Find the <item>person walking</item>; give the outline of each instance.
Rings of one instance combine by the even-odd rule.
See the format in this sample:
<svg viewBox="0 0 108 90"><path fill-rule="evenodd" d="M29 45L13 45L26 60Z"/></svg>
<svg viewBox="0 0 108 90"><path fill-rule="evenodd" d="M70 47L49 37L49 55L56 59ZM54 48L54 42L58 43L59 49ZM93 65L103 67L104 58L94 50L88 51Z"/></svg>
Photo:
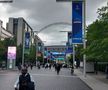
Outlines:
<svg viewBox="0 0 108 90"><path fill-rule="evenodd" d="M33 67L33 66L32 62L30 65L31 71Z"/></svg>
<svg viewBox="0 0 108 90"><path fill-rule="evenodd" d="M106 75L107 80L108 78L108 63L106 66L106 71L105 69Z"/></svg>
<svg viewBox="0 0 108 90"><path fill-rule="evenodd" d="M57 62L56 67L57 74L58 76L61 68L61 65L58 63Z"/></svg>
<svg viewBox="0 0 108 90"><path fill-rule="evenodd" d="M21 67L22 69L21 64L17 64L19 65L17 66L19 71L21 71Z"/></svg>
<svg viewBox="0 0 108 90"><path fill-rule="evenodd" d="M31 76L28 72L27 68L22 68L21 73L21 74L15 83L14 87L15 89L16 90L35 90L35 86L34 81ZM18 86L19 86L19 87L18 88Z"/></svg>

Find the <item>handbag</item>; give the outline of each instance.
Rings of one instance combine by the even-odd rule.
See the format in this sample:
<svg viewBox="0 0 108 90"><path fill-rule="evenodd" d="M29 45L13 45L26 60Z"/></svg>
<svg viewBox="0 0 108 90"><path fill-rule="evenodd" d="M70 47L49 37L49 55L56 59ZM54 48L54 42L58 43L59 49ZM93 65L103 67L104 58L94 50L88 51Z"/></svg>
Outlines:
<svg viewBox="0 0 108 90"><path fill-rule="evenodd" d="M32 81L28 83L29 90L35 90L35 85L33 81Z"/></svg>

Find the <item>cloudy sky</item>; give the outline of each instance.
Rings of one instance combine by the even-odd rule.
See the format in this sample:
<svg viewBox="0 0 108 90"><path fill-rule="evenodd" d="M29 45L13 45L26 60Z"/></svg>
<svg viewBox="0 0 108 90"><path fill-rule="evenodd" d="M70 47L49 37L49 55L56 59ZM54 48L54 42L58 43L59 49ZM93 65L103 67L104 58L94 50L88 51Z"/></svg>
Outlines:
<svg viewBox="0 0 108 90"><path fill-rule="evenodd" d="M45 27L46 26L53 23L62 22L71 23L72 8L71 10L72 5L71 2L59 3L56 2L56 0L13 0L13 3L9 4L8 3L4 4L0 4L0 19L4 22L4 26L5 28L5 23L8 22L8 18L11 17L15 17L15 18L19 17L23 17L33 29L34 31L38 31ZM69 31L71 30L71 26L69 25L65 25L59 24L57 25L53 25L48 28L44 29L43 31L38 34L40 38L44 41L45 45L66 44L65 43L67 39L66 37L67 33L66 32L62 33L58 31ZM108 0L86 0L86 24L88 25L94 21L97 17L97 13L96 12L99 7L106 5L107 1Z"/></svg>

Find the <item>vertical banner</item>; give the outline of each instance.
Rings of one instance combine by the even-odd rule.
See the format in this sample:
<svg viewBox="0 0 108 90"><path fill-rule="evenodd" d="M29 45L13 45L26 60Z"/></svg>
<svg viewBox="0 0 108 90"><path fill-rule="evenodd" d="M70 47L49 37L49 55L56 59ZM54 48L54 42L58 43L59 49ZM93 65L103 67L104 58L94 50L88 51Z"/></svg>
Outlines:
<svg viewBox="0 0 108 90"><path fill-rule="evenodd" d="M68 32L68 41L66 47L67 45L66 54L72 54L73 53L72 42L72 32Z"/></svg>
<svg viewBox="0 0 108 90"><path fill-rule="evenodd" d="M72 54L73 52L73 47L71 46L72 47L67 47L66 54Z"/></svg>
<svg viewBox="0 0 108 90"><path fill-rule="evenodd" d="M68 32L68 46L72 46L72 32Z"/></svg>
<svg viewBox="0 0 108 90"><path fill-rule="evenodd" d="M83 2L81 1L73 1L72 4L72 43L75 44L82 44L83 42L83 38L82 40L83 36L82 33L83 35L82 28L82 24L83 20L82 22L83 18Z"/></svg>
<svg viewBox="0 0 108 90"><path fill-rule="evenodd" d="M30 43L30 33L29 32L25 32L25 49L29 49Z"/></svg>

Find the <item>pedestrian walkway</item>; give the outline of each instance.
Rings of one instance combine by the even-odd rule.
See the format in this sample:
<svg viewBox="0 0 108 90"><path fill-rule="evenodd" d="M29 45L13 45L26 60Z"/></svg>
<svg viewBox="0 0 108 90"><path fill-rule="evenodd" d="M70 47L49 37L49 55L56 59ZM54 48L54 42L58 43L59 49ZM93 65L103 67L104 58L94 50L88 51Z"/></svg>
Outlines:
<svg viewBox="0 0 108 90"><path fill-rule="evenodd" d="M84 77L82 72L78 69L76 69L75 72L75 74L89 86L94 90L108 90L108 81L106 78L105 80L105 75L103 74L97 74L99 75L91 74L87 74L86 77Z"/></svg>
<svg viewBox="0 0 108 90"><path fill-rule="evenodd" d="M80 78L75 75L71 75L70 70L70 69L65 68L67 69L62 68L59 75L57 75L56 70L55 72L54 68L50 69L46 69L42 68L41 69L33 68L33 70L30 70L29 68L30 75L32 75L34 80L36 84L36 90L93 90L89 87L87 86L89 85L85 85L87 84L83 82ZM8 70L10 71L8 71L5 73L0 73L0 90L14 90L14 86L13 88L15 82L18 77L19 73L18 71Z"/></svg>

